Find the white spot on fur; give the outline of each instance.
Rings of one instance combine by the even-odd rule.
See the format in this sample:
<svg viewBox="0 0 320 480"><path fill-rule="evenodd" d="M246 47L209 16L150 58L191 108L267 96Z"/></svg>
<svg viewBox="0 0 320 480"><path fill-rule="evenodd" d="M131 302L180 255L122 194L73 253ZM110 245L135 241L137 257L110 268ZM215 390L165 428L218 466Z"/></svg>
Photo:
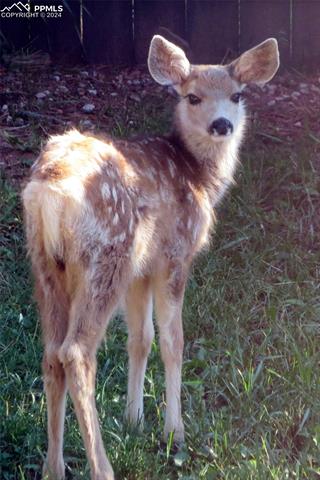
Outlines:
<svg viewBox="0 0 320 480"><path fill-rule="evenodd" d="M149 169L145 170L143 173L145 176L146 177L150 180L153 181L154 179L154 177L152 171Z"/></svg>
<svg viewBox="0 0 320 480"><path fill-rule="evenodd" d="M193 196L191 192L188 192L187 196L186 197L188 201L189 202L193 202Z"/></svg>
<svg viewBox="0 0 320 480"><path fill-rule="evenodd" d="M117 191L115 187L112 187L112 196L115 202L116 204L118 200L118 198Z"/></svg>
<svg viewBox="0 0 320 480"><path fill-rule="evenodd" d="M121 244L126 238L126 234L127 233L123 232L121 234L114 236L112 240L114 241L111 243L115 244L120 242Z"/></svg>
<svg viewBox="0 0 320 480"><path fill-rule="evenodd" d="M129 232L132 233L133 231L134 218L133 215L130 217L129 226Z"/></svg>
<svg viewBox="0 0 320 480"><path fill-rule="evenodd" d="M113 180L117 179L117 175L115 171L114 171L111 167L109 171L108 169L108 174L111 179Z"/></svg>
<svg viewBox="0 0 320 480"><path fill-rule="evenodd" d="M168 183L167 182L167 179L161 170L159 173L160 181L164 184Z"/></svg>
<svg viewBox="0 0 320 480"><path fill-rule="evenodd" d="M112 221L112 222L113 225L117 225L119 221L119 216L117 212L116 212Z"/></svg>
<svg viewBox="0 0 320 480"><path fill-rule="evenodd" d="M168 162L168 166L171 177L174 178L175 176L175 167L172 161L168 158L167 160Z"/></svg>
<svg viewBox="0 0 320 480"><path fill-rule="evenodd" d="M126 234L127 233L123 232L119 235L119 241L122 242L126 239Z"/></svg>
<svg viewBox="0 0 320 480"><path fill-rule="evenodd" d="M103 199L108 200L110 198L111 194L110 185L109 187L108 183L103 183L101 190L101 192Z"/></svg>
<svg viewBox="0 0 320 480"><path fill-rule="evenodd" d="M149 199L142 196L140 196L139 198L138 196L137 203L137 207L140 208L144 208L148 206L149 204Z"/></svg>

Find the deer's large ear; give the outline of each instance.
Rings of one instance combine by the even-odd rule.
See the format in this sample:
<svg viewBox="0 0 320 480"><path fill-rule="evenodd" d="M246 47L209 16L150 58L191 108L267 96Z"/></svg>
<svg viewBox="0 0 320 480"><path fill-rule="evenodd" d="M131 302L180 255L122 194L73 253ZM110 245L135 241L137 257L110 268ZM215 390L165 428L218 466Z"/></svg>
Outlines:
<svg viewBox="0 0 320 480"><path fill-rule="evenodd" d="M155 35L152 40L150 46L148 58L148 67L151 75L155 81L162 85L173 85L177 86L183 82L188 76L190 72L190 64L185 54L181 48L168 41L160 35Z"/></svg>
<svg viewBox="0 0 320 480"><path fill-rule="evenodd" d="M273 38L269 38L260 44L244 53L229 65L231 75L239 82L243 84L252 83L263 84L271 80L277 71L279 66L279 54L277 40Z"/></svg>

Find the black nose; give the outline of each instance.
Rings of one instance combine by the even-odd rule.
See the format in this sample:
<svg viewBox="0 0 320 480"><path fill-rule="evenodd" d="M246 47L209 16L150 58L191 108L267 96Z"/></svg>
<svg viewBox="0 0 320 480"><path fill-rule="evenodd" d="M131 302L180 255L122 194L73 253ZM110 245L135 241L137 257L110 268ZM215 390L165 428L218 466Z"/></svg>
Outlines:
<svg viewBox="0 0 320 480"><path fill-rule="evenodd" d="M209 128L209 133L216 135L224 135L231 134L233 131L233 126L231 122L225 118L219 118L213 122Z"/></svg>

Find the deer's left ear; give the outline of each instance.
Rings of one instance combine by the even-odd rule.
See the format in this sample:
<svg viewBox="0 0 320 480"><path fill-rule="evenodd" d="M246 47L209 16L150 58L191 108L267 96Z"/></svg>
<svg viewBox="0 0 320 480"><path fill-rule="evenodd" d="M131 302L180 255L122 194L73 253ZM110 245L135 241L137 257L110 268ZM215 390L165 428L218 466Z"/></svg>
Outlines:
<svg viewBox="0 0 320 480"><path fill-rule="evenodd" d="M263 84L272 79L279 67L279 54L277 40L273 38L269 38L260 44L244 53L229 65L230 73L237 81L243 84L252 83Z"/></svg>
<svg viewBox="0 0 320 480"><path fill-rule="evenodd" d="M148 66L150 73L156 82L162 85L168 85L179 86L188 76L190 72L190 64L183 50L179 47L168 41L160 35L155 35L152 40L150 46L148 58Z"/></svg>

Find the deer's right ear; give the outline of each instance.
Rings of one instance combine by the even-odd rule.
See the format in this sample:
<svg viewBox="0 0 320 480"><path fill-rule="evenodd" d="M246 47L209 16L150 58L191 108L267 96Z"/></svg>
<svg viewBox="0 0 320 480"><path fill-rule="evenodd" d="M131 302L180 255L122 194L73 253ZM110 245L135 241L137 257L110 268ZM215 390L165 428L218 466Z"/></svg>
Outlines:
<svg viewBox="0 0 320 480"><path fill-rule="evenodd" d="M168 41L160 35L155 35L152 40L150 46L148 58L148 64L149 72L156 82L162 85L169 85L178 86L187 78L190 73L190 64L185 54L181 48Z"/></svg>

